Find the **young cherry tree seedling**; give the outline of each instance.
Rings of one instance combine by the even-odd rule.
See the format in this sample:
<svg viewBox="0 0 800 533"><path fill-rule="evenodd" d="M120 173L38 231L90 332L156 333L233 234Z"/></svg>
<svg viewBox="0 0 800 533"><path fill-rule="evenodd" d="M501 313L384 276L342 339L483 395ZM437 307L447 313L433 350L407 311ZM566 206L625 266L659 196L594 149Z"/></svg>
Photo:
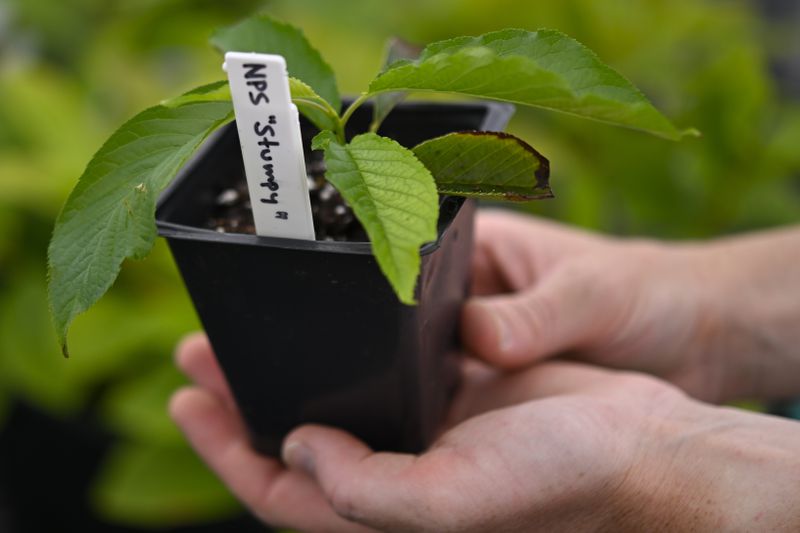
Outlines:
<svg viewBox="0 0 800 533"><path fill-rule="evenodd" d="M289 69L291 98L302 114L320 130L311 147L324 151L327 180L336 187L366 231L378 264L401 301L412 305L420 264L420 246L437 238L438 194L525 200L551 197L548 161L526 142L511 135L497 132L458 132L431 139L409 149L378 133L381 122L408 92L443 92L545 108L647 132L674 141L694 130L679 131L630 82L602 62L586 47L556 30L506 29L475 37L461 37L429 44L416 58L407 47L393 47L388 64L341 114L341 102L333 71L297 28L262 15L218 31L210 42L221 51L251 51L284 56ZM113 284L125 258L145 258L156 238L155 209L158 195L209 135L234 119L228 82L217 82L194 90L138 114L118 129L93 157L59 214L49 248L49 298L54 322L65 356L67 329L75 317L95 303ZM369 130L348 139L344 131L354 112L368 100L374 101L374 118Z"/></svg>

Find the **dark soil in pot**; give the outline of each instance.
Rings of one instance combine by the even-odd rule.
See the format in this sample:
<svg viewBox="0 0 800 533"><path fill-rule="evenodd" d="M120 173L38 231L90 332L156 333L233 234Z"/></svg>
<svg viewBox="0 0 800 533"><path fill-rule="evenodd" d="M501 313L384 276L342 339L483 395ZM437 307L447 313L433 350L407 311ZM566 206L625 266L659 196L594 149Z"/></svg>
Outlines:
<svg viewBox="0 0 800 533"><path fill-rule="evenodd" d="M364 242L368 240L366 233L350 208L338 192L325 178L325 166L321 151L307 152L306 163L307 177L316 239L323 241L337 241ZM236 233L255 234L255 228L246 179L243 174L235 178L230 186L222 188L216 193L212 212L204 226L221 233Z"/></svg>

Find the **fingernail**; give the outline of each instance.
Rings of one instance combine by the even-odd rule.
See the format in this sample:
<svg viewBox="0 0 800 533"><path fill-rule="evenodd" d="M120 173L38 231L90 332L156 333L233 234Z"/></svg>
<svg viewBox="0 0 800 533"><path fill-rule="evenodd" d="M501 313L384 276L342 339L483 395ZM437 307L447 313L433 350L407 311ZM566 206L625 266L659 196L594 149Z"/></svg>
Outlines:
<svg viewBox="0 0 800 533"><path fill-rule="evenodd" d="M282 455L284 461L290 468L302 471L313 477L315 473L315 466L313 454L307 446L301 442L296 441L287 443L284 447Z"/></svg>

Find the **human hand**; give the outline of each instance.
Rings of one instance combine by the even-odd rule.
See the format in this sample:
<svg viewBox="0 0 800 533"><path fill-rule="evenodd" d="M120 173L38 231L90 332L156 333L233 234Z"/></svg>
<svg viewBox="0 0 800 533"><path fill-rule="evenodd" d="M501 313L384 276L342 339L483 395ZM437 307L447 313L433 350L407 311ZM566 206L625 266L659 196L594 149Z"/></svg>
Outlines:
<svg viewBox="0 0 800 533"><path fill-rule="evenodd" d="M178 364L197 385L175 393L170 406L171 413L197 451L250 510L267 523L312 532L406 531L504 531L781 530L796 531L800 525L797 484L800 468L798 426L791 422L700 404L664 382L639 374L604 370L568 362L545 363L508 375L471 361L446 429L428 451L418 456L393 453L375 453L346 432L319 426L304 426L287 437L283 450L286 467L276 460L258 455L251 449L226 385L204 336L194 336L182 344L177 353Z"/></svg>
<svg viewBox="0 0 800 533"><path fill-rule="evenodd" d="M718 402L745 397L772 398L800 393L800 327L800 270L794 266L800 259L800 231L784 231L701 244L667 244L654 241L613 239L522 215L491 211L478 214L473 271L473 298L465 305L462 318L462 335L466 348L491 364L503 368L519 368L549 357L562 355L605 366L643 371L665 378L699 399Z"/></svg>

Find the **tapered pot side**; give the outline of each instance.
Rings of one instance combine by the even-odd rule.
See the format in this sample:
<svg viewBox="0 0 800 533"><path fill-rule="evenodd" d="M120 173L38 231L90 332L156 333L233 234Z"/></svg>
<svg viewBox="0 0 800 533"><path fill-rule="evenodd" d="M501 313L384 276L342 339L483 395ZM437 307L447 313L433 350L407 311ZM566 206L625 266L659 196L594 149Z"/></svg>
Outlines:
<svg viewBox="0 0 800 533"><path fill-rule="evenodd" d="M475 206L472 200L450 197L441 198L438 240L423 246L421 272L416 291L417 306L406 306L399 302L372 255L369 243L308 241L220 233L202 228L218 191L244 174L236 128L231 125L218 133L186 167L160 199L157 214L159 232L167 241L256 447L262 453L278 456L284 436L302 423L321 423L346 429L379 450L419 452L431 441L456 387L459 377L457 327L460 306L467 294ZM454 130L503 130L514 109L508 105L489 103L458 104L405 103L395 108L380 130L407 147ZM353 133L365 131L371 114L369 105L358 110L349 123ZM303 120L303 139L306 151L316 130Z"/></svg>

